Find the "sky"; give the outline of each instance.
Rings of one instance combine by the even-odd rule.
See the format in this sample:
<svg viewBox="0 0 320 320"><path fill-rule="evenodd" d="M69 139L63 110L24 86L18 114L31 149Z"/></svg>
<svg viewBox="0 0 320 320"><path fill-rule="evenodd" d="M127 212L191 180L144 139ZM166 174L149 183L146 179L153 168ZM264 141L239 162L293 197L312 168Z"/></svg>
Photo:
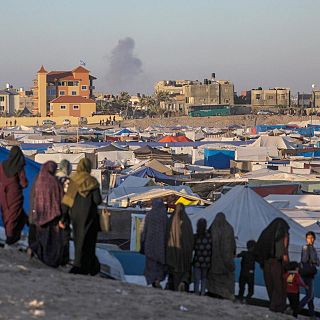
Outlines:
<svg viewBox="0 0 320 320"><path fill-rule="evenodd" d="M319 24L320 0L315 0L122 0L107 0L10 0L1 8L0 31L0 88L9 82L16 87L30 88L38 70L42 64L48 70L71 70L83 60L86 66L97 79L95 83L96 91L111 92L128 91L132 94L139 93L152 93L155 81L160 80L186 79L195 80L203 80L215 72L217 79L230 80L235 84L235 91L248 90L258 87L290 87L293 92L310 92L313 83L320 89L320 29Z"/></svg>

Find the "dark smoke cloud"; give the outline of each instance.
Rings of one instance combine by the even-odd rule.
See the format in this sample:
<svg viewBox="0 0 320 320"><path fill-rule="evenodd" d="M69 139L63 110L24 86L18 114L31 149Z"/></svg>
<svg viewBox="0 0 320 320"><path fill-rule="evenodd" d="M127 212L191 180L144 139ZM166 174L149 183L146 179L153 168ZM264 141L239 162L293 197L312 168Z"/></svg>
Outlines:
<svg viewBox="0 0 320 320"><path fill-rule="evenodd" d="M131 92L136 89L137 89L136 84L140 82L143 74L142 61L134 55L135 41L131 37L127 37L118 41L118 43L111 52L109 59L109 67L106 78L107 82L108 90L115 92L123 91L127 91Z"/></svg>

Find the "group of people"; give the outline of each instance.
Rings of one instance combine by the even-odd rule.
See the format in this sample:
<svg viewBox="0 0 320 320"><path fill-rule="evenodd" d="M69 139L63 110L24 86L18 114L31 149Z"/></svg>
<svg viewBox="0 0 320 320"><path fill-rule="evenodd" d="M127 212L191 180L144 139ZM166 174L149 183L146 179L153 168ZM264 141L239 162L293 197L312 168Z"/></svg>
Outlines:
<svg viewBox="0 0 320 320"><path fill-rule="evenodd" d="M66 265L69 261L69 244L71 229L74 242L74 254L73 265L69 272L76 274L85 274L96 275L100 270L100 265L95 253L96 242L99 229L99 219L97 207L102 201L98 180L90 175L91 169L91 161L85 158L80 160L75 173L71 174L72 168L70 163L65 159L58 165L52 161L48 161L41 166L40 171L33 181L30 197L30 211L28 217L23 208L24 201L23 190L28 184L24 168L26 163L24 155L18 146L13 146L7 159L0 164L0 203L6 238L5 249L14 249L18 247L22 231L25 225L29 226L28 244L29 243L28 253L31 257L35 256L48 266L55 267Z"/></svg>
<svg viewBox="0 0 320 320"><path fill-rule="evenodd" d="M5 249L16 248L25 225L29 226L28 253L31 257L35 256L49 267L59 267L69 263L69 243L71 232L74 242L74 254L73 265L69 272L74 274L95 275L100 271L100 265L95 253L97 235L100 228L97 207L102 201L98 180L90 175L91 163L89 159L81 159L75 173L71 174L72 168L70 163L66 160L61 161L59 165L52 161L45 162L33 182L30 197L30 211L28 217L24 211L23 189L29 185L24 168L26 164L25 157L18 146L13 146L7 159L0 164L0 204L6 237ZM174 213L168 218L166 206L161 198L152 201L152 208L145 217L141 234L141 252L146 256L145 269L145 277L148 285L158 288L162 288L161 282L167 278L166 288L170 290L188 292L190 283L194 282L194 292L199 295L207 294L214 297L235 300L235 272L236 242L233 228L228 222L224 213L218 213L208 229L206 219L202 218L198 220L196 233L194 234L192 224L186 212L184 204L177 204ZM247 300L254 295L255 262L258 262L262 268L271 310L275 312L287 312L297 316L301 308L307 305L311 316L315 316L314 303L314 280L319 264L319 259L314 243L316 237L313 232L306 233L306 244L302 247L301 262L289 261L289 225L283 218L276 218L263 230L257 241L251 240L247 241L247 250L237 254L241 259L241 269L239 281L239 299L243 300L246 284L248 288ZM299 301L299 287L304 287L306 291L305 297ZM290 304L290 309L285 305L288 297Z"/></svg>
<svg viewBox="0 0 320 320"><path fill-rule="evenodd" d="M103 119L99 121L100 126L102 126L106 125L106 126L110 124L113 125L115 124L116 120L115 116L111 117L111 116L105 120L103 120Z"/></svg>
<svg viewBox="0 0 320 320"><path fill-rule="evenodd" d="M162 289L161 282L167 279L166 289L177 291L189 291L189 286L193 281L195 294L235 300L235 256L241 258L241 266L238 299L243 300L246 285L248 286L246 299L250 299L254 294L255 265L257 261L262 268L266 287L270 303L270 310L276 312L289 313L297 317L299 312L304 306L308 305L310 316L314 317L315 313L313 301L314 297L314 280L319 264L319 260L314 244L315 234L309 231L306 235L306 245L302 247L301 262L289 261L289 225L283 218L276 218L264 229L257 241L251 240L247 241L247 250L243 251L236 255L236 245L233 227L229 224L224 213L220 212L216 216L211 226L207 229L207 222L204 218L198 219L196 234L194 234L191 222L186 212L183 204L178 204L173 214L168 219L166 206L161 199L155 199L152 204L152 208L147 214L142 225L141 240L141 251L146 257L144 276L148 285ZM306 295L300 302L299 298L299 286L305 287ZM288 298L290 306L286 304Z"/></svg>

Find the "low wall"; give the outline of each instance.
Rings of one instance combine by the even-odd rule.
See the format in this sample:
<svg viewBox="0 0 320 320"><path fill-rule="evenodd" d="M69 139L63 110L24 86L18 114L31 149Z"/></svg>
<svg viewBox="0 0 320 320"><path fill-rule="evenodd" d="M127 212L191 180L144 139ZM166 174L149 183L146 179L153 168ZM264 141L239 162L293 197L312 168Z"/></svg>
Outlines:
<svg viewBox="0 0 320 320"><path fill-rule="evenodd" d="M43 119L44 120L50 120L55 121L57 125L62 125L63 121L66 119L70 120L72 125L78 125L78 117L70 117L63 116L59 117L0 117L0 127L2 127L6 126L6 121L8 126L10 126L10 120L12 124L13 127L16 119L17 125L32 126L36 126L38 120L38 123L41 127ZM87 117L88 123L89 124L99 124L101 119L105 121L111 117L113 121L113 119L114 115L96 115L91 117ZM122 119L119 115L115 115L116 122L117 121L121 121Z"/></svg>

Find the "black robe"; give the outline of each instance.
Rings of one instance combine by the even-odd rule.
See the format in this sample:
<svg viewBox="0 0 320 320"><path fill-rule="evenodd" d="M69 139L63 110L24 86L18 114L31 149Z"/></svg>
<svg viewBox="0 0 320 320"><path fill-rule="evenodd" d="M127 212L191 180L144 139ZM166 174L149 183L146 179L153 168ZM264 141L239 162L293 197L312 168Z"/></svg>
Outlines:
<svg viewBox="0 0 320 320"><path fill-rule="evenodd" d="M100 229L99 218L97 210L97 206L102 202L101 194L99 189L91 190L87 197L83 197L78 193L75 198L73 206L69 209L67 206L63 205L63 211L69 211L70 216L73 229L73 234L75 254L73 267L70 272L72 273L96 275L100 270L100 264L95 254L95 250L98 232Z"/></svg>

